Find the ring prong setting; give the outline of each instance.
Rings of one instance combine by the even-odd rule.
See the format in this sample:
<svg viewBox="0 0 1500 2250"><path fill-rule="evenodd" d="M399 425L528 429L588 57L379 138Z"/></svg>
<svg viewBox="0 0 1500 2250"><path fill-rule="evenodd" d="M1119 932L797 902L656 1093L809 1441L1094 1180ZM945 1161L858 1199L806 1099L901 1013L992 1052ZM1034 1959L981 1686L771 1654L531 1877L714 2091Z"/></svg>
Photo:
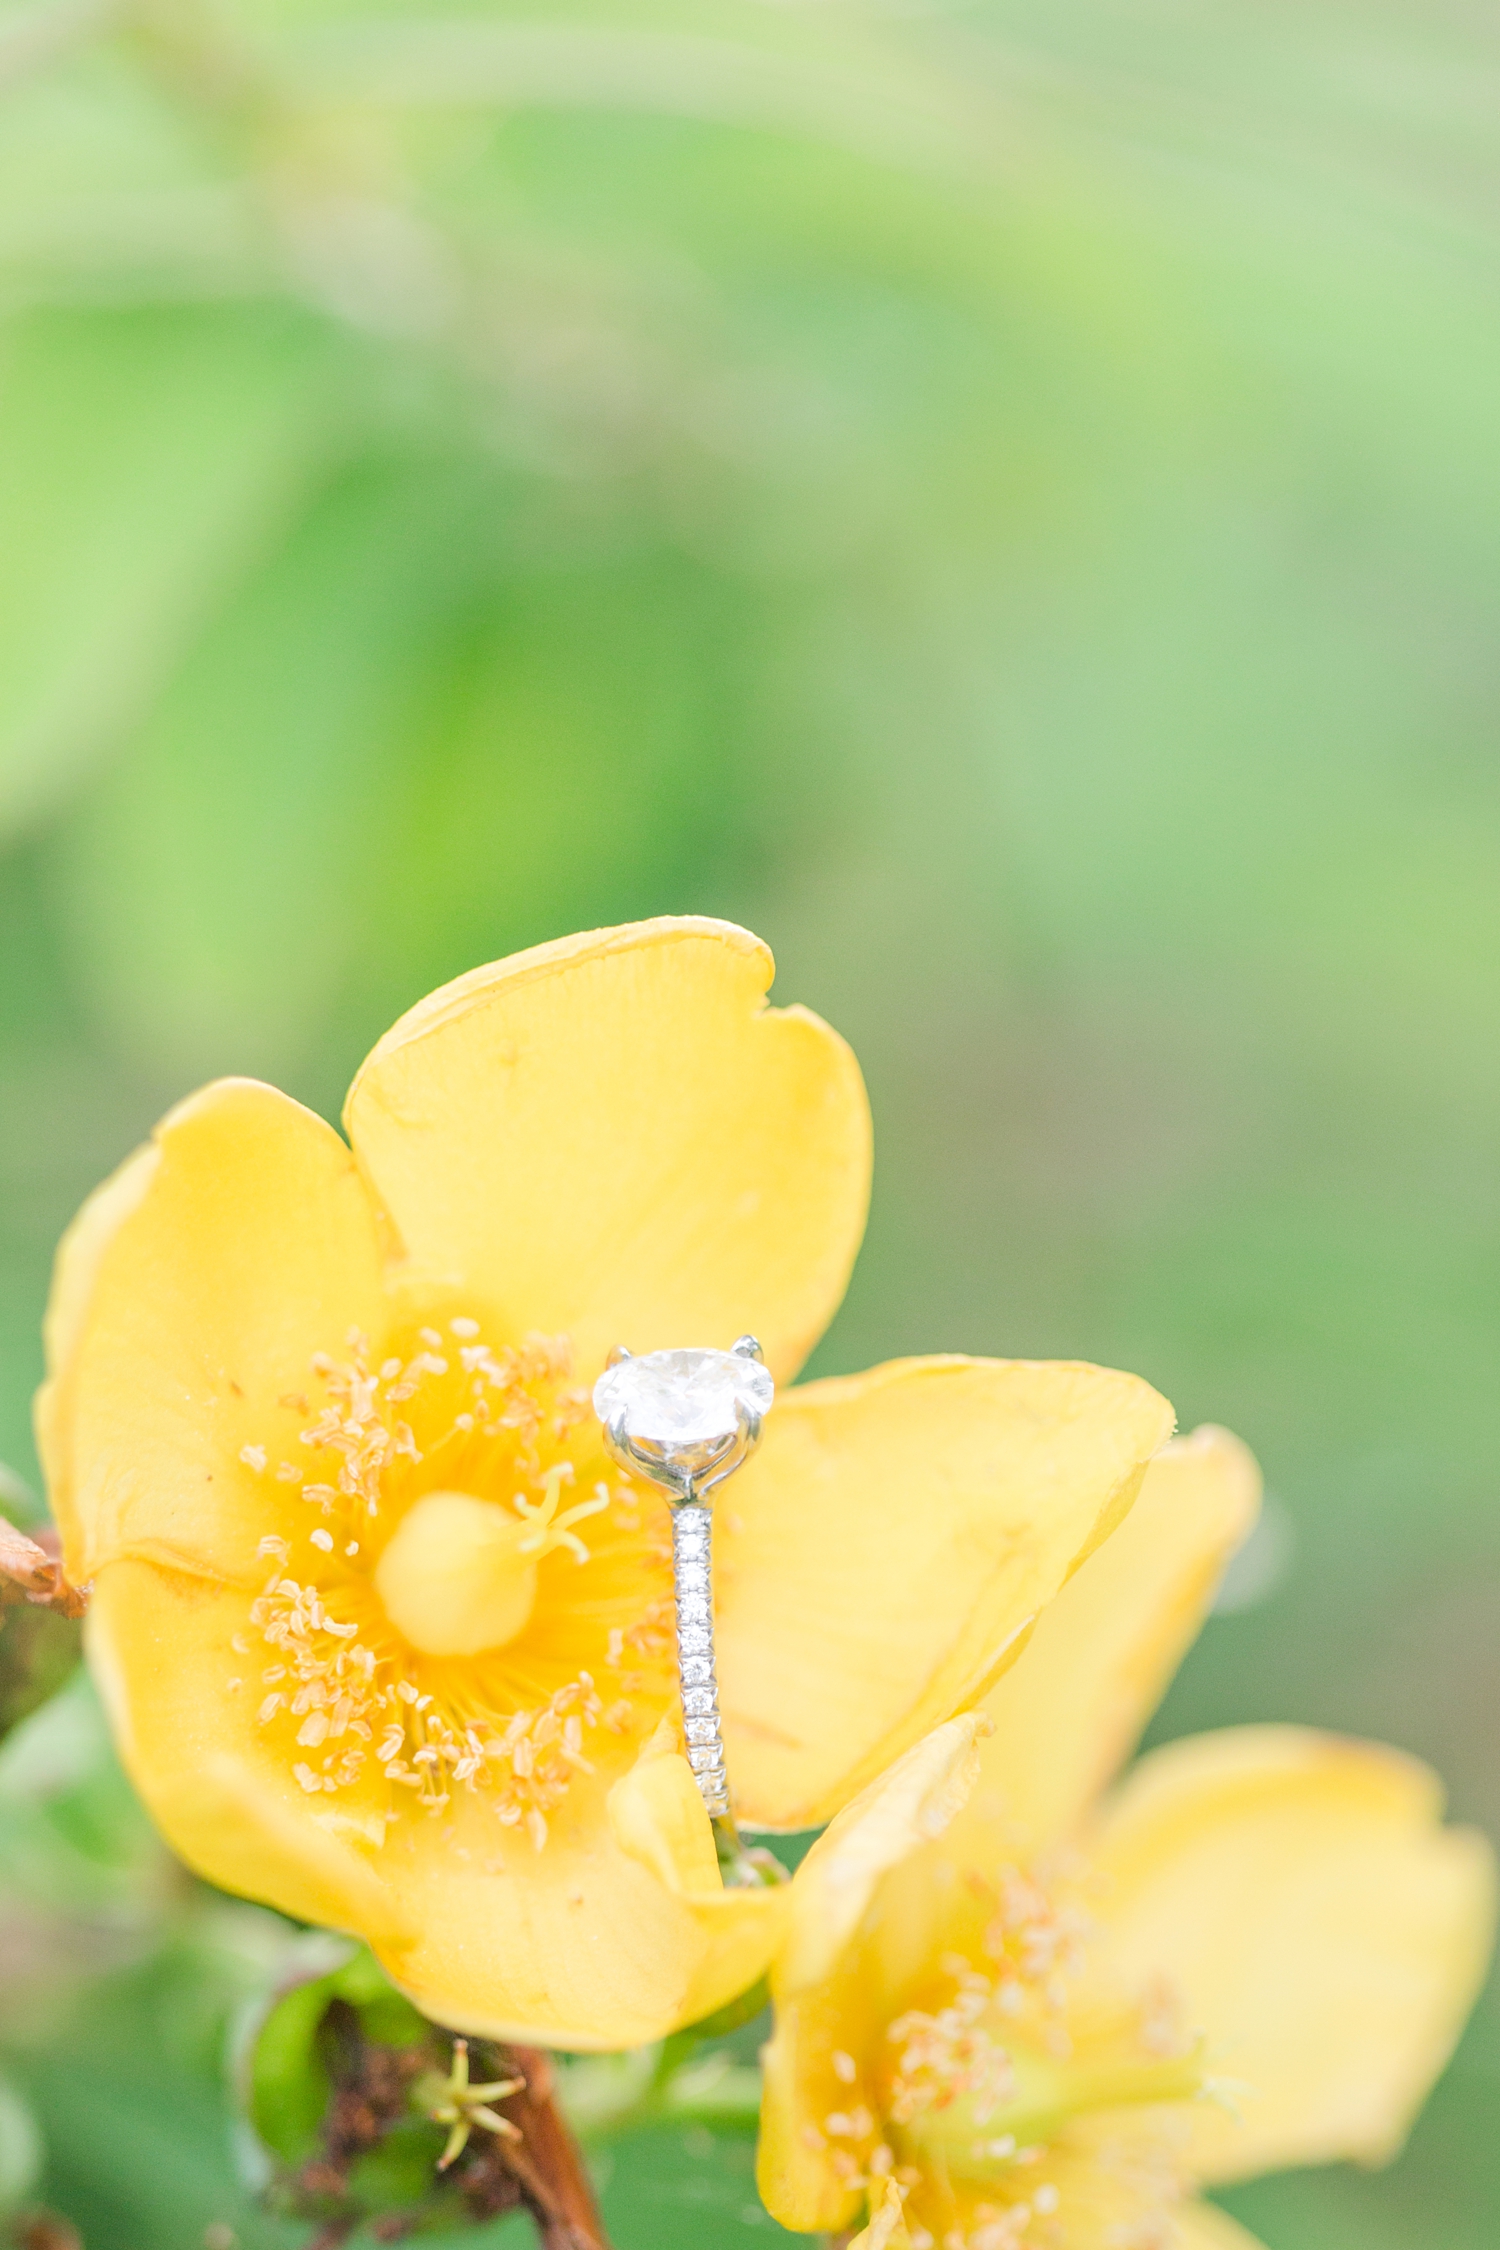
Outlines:
<svg viewBox="0 0 1500 2250"><path fill-rule="evenodd" d="M672 1349L640 1354L614 1353L594 1388L593 1401L610 1451L619 1462L662 1488L675 1505L702 1504L710 1490L741 1465L759 1441L765 1415L774 1400L774 1382L752 1337L742 1337L732 1350Z"/></svg>

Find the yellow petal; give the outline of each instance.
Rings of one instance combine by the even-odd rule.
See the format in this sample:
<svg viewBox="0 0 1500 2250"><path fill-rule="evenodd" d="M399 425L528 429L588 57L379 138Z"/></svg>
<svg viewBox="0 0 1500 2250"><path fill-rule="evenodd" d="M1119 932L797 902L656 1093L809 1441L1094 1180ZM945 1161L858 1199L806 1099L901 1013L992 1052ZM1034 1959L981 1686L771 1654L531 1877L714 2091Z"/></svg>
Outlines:
<svg viewBox="0 0 1500 2250"><path fill-rule="evenodd" d="M888 2178L871 2195L872 2209L868 2225L852 2238L848 2250L910 2250L911 2239L905 2220L901 2193L894 2179Z"/></svg>
<svg viewBox="0 0 1500 2250"><path fill-rule="evenodd" d="M897 1761L838 1815L804 1858L793 1887L794 1912L774 1973L774 1988L782 1999L813 1989L833 1975L860 1926L881 1877L919 1847L944 1833L973 1786L979 1763L978 1744L987 1728L983 1716L970 1712L941 1724Z"/></svg>
<svg viewBox="0 0 1500 2250"><path fill-rule="evenodd" d="M276 1905L293 1916L368 1937L377 1944L401 1943L415 1933L401 1901L383 1880L369 1839L381 1826L355 1792L311 1802L255 1721L261 1690L254 1660L232 1650L231 1637L245 1634L247 1603L242 1591L132 1560L115 1560L96 1581L86 1628L87 1651L125 1766L159 1828L187 1864L228 1890Z"/></svg>
<svg viewBox="0 0 1500 2250"><path fill-rule="evenodd" d="M727 1345L745 1331L756 1333L779 1380L795 1371L840 1300L865 1222L870 1158L869 1114L856 1063L843 1041L809 1012L764 1005L774 964L760 941L726 923L684 918L576 936L470 973L418 1004L375 1048L352 1086L345 1115L352 1140L404 1238L413 1282L453 1285L505 1336L532 1330L571 1335L583 1374L594 1373L612 1346Z"/></svg>
<svg viewBox="0 0 1500 2250"><path fill-rule="evenodd" d="M379 1328L385 1317L377 1223L349 1152L331 1128L283 1095L254 1082L225 1080L174 1109L144 1148L86 1204L60 1248L47 1329L49 1379L39 1403L38 1425L52 1506L63 1533L69 1577L86 1582L115 1556L138 1555L247 1582L265 1574L255 1548L287 1508L286 1492L240 1460L242 1446L265 1446L272 1461L295 1453L305 1414L280 1402L307 1387L312 1352L340 1344L351 1326Z"/></svg>
<svg viewBox="0 0 1500 2250"><path fill-rule="evenodd" d="M726 1489L716 1515L719 1675L730 1778L739 1815L751 1825L787 1829L821 1824L923 1733L981 1696L1082 1556L1130 1504L1147 1461L1171 1431L1171 1407L1138 1378L1081 1365L944 1359L904 1361L786 1393L767 1419L762 1447Z"/></svg>
<svg viewBox="0 0 1500 2250"><path fill-rule="evenodd" d="M1206 2202L1195 2202L1181 2207L1172 2213L1176 2233L1172 2250L1264 2250L1259 2241L1222 2210Z"/></svg>
<svg viewBox="0 0 1500 2250"><path fill-rule="evenodd" d="M650 1869L665 1886L681 1895L707 1895L721 1886L712 1827L694 1776L680 1750L677 1729L666 1719L644 1745L634 1766L610 1791L609 1810L611 1828L622 1849ZM784 1909L788 1894L783 1886L775 1895Z"/></svg>
<svg viewBox="0 0 1500 2250"><path fill-rule="evenodd" d="M112 1240L148 1192L161 1160L158 1146L153 1142L136 1149L87 1200L64 1234L55 1257L51 1289L42 1327L48 1375L34 1397L34 1414L38 1451L48 1480L50 1509L74 1561L81 1559L85 1544L73 1504L71 1429L64 1407L76 1346L89 1313L99 1266Z"/></svg>
<svg viewBox="0 0 1500 2250"><path fill-rule="evenodd" d="M1490 1846L1474 1832L1442 1828L1440 1786L1426 1767L1393 1751L1295 1728L1235 1729L1178 1743L1143 1760L1104 1817L1095 1851L1111 1930L1104 1962L1136 1986L1164 1976L1182 1999L1187 2025L1205 2033L1210 2067L1232 2085L1241 2121L1206 2103L1189 2112L1188 2173L1212 2181L1345 2157L1378 2163L1392 2156L1453 2045L1483 1979L1493 1940L1496 1877Z"/></svg>
<svg viewBox="0 0 1500 2250"><path fill-rule="evenodd" d="M763 2053L764 2091L758 2170L761 2197L784 2226L807 2232L832 2232L850 2224L861 2199L841 2178L821 2129L825 2116L871 2096L837 2073L835 2053L861 2068L883 2034L888 2009L875 1965L857 1940L881 1877L945 1828L972 1781L982 1718L969 1713L934 1730L838 1816L804 1861L792 1886L792 1923L771 1975L776 2012L774 2037Z"/></svg>
<svg viewBox="0 0 1500 2250"><path fill-rule="evenodd" d="M756 1893L725 1893L720 1929L707 1931L692 1904L667 1892L648 1869L620 1850L595 1804L588 1820L556 1818L546 1851L538 1856L524 1843L482 1859L479 1848L465 1846L465 1857L419 1849L401 1877L403 1893L419 1921L420 1937L403 1951L374 1946L388 1972L422 2011L448 2027L471 2035L590 2052L645 2045L710 2012L764 1972L775 1934L757 1926Z"/></svg>
<svg viewBox="0 0 1500 2250"><path fill-rule="evenodd" d="M309 1795L294 1777L284 1740L257 1725L257 1662L233 1651L234 1635L244 1642L248 1602L243 1591L125 1559L100 1574L89 1619L90 1653L129 1772L169 1843L208 1879L299 1917L366 1937L392 1976L432 2018L458 2031L582 2050L642 2045L714 2009L764 1972L789 1909L787 1892L724 1892L712 1863L674 1869L674 1811L667 1806L667 1844L639 1850L649 1819L637 1815L634 1853L622 1850L610 1831L604 1780L579 1775L540 1854L523 1831L501 1829L487 1800L460 1795L442 1820L407 1809L386 1829L387 1786L372 1773L332 1795Z"/></svg>
<svg viewBox="0 0 1500 2250"><path fill-rule="evenodd" d="M1041 2239L1074 2250L1228 2250L1263 2250L1254 2238L1224 2213L1202 2201L1177 2201L1172 2181L1174 2142L1170 2112L1144 2113L1139 2121L1101 2117L1038 2152L1039 2162L1013 2170L1000 2193L999 2208L1023 2208L1039 2196L1056 2199L1051 2220L1033 2212L1041 2226L1023 2220L1015 2250ZM932 2170L911 2192L905 2218L909 2231L919 2225L939 2241L986 2242L986 2220L994 2222L996 2185L949 2180Z"/></svg>
<svg viewBox="0 0 1500 2250"><path fill-rule="evenodd" d="M1000 2179L982 2183L947 2176L935 2165L912 2190L906 2211L909 2230L921 2226L939 2242L986 2243L986 2221L993 2223L996 2210L1021 2214L1014 2250L1029 2250L1033 2242L1075 2250L1258 2250L1251 2237L1203 2204L1180 2201L1174 2178L1171 2112L1139 2112L1078 2122Z"/></svg>
<svg viewBox="0 0 1500 2250"><path fill-rule="evenodd" d="M543 1853L503 1835L497 1849L494 1818L482 1807L460 1826L453 1844L404 1825L387 1844L405 1861L396 1876L421 1935L399 1955L375 1948L395 1979L424 2012L458 2031L585 2052L640 2046L714 2011L765 1973L789 1911L785 1890L724 1890L711 1849L702 1850L685 1789L697 1794L687 1762L658 1743L648 1745L640 1766L608 1790L580 1778L549 1822L551 1833ZM706 1831L708 1818L697 1800L696 1824Z"/></svg>
<svg viewBox="0 0 1500 2250"><path fill-rule="evenodd" d="M1151 1464L1130 1515L1080 1568L1041 1617L1022 1654L988 1694L984 1707L996 1730L983 1750L980 1780L944 1845L949 1856L974 1862L1036 1851L1070 1832L1129 1753L1208 1610L1226 1562L1253 1525L1259 1502L1260 1476L1249 1451L1226 1431L1206 1427L1166 1446Z"/></svg>
<svg viewBox="0 0 1500 2250"><path fill-rule="evenodd" d="M615 1842L688 1909L700 1935L686 1992L676 2004L676 2022L693 2022L717 2010L763 1976L786 1930L792 1907L792 1885L725 1889L718 1867L710 1822L693 1772L678 1747L675 1727L664 1721L631 1770L611 1790L607 1807Z"/></svg>

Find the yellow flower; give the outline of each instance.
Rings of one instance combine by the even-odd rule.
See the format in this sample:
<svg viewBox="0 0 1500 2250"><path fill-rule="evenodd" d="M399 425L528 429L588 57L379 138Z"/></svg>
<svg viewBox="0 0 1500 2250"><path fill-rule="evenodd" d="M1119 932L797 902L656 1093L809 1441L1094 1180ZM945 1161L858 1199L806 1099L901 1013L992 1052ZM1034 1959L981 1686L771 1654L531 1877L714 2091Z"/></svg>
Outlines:
<svg viewBox="0 0 1500 2250"><path fill-rule="evenodd" d="M764 2200L788 2228L836 2233L866 2218L862 2250L1255 2250L1246 2232L1193 2191L1289 2164L1389 2159L1448 2054L1482 1980L1492 1941L1495 1881L1490 1847L1475 1833L1443 1828L1435 1777L1398 1752L1289 1727L1235 1728L1148 1754L1113 1796L1098 1800L1199 1624L1225 1561L1251 1524L1259 1496L1253 1461L1228 1434L1207 1429L1164 1450L1126 1523L1074 1577L983 1707L994 1723L972 1795L938 1842L890 1839L882 1865L836 1821L806 1865L773 1981L778 2020L767 2060L760 2170Z"/></svg>
<svg viewBox="0 0 1500 2250"><path fill-rule="evenodd" d="M863 1229L870 1124L858 1069L843 1042L808 1012L764 1005L773 964L758 940L717 922L682 919L575 937L472 973L421 1003L380 1042L357 1076L345 1113L351 1143L270 1087L222 1081L185 1102L83 1210L58 1257L38 1426L71 1577L94 1583L88 1645L131 1773L167 1837L205 1875L304 1918L361 1933L417 2003L456 2029L582 2048L639 2044L718 2006L762 1972L789 1916L788 1890L725 1889L678 1731L665 1504L610 1463L586 1400L610 1347L720 1344L753 1330L779 1383L789 1381L837 1305ZM1078 1559L1123 1513L1171 1423L1165 1402L1134 1378L1088 1368L945 1359L901 1363L784 1395L718 1511L719 1668L731 1778L741 1819L775 1829L821 1823L936 1724L980 1698Z"/></svg>

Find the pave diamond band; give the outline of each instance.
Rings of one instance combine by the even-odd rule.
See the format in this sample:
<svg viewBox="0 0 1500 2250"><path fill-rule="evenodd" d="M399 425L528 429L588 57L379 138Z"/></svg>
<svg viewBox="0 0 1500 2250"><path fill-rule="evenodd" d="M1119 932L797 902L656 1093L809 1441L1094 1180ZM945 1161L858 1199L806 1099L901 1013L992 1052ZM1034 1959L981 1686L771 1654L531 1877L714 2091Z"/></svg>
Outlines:
<svg viewBox="0 0 1500 2250"><path fill-rule="evenodd" d="M711 1572L711 1520L708 1506L690 1501L674 1507L672 1523L677 1635L687 1756L709 1815L726 1817L730 1809L715 1676ZM691 1664L694 1677L686 1678Z"/></svg>
<svg viewBox="0 0 1500 2250"><path fill-rule="evenodd" d="M774 1397L774 1385L755 1338L746 1335L729 1351L683 1349L658 1351L637 1357L618 1349L594 1389L593 1400L614 1457L664 1490L672 1504L677 1653L687 1759L722 1843L740 1851L732 1822L717 1697L712 1579L710 1491L749 1456Z"/></svg>

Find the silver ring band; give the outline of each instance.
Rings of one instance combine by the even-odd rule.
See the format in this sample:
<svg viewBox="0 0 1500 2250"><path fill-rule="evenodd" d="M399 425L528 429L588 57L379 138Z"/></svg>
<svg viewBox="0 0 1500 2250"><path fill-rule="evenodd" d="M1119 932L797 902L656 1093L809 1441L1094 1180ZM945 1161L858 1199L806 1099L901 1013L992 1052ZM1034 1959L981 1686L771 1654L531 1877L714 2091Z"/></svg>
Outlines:
<svg viewBox="0 0 1500 2250"><path fill-rule="evenodd" d="M729 1814L729 1799L717 1693L713 1612L711 1511L708 1505L691 1496L673 1505L672 1518L677 1647L686 1754L707 1811L715 1818Z"/></svg>

